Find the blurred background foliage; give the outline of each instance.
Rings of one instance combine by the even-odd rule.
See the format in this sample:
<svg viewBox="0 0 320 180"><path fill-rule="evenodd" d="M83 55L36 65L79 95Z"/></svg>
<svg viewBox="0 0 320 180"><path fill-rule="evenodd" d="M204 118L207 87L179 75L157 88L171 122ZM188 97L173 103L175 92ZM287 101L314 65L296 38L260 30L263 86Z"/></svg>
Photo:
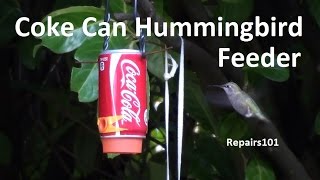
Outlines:
<svg viewBox="0 0 320 180"><path fill-rule="evenodd" d="M95 62L102 49L103 37L86 37L81 30L81 22L90 15L102 21L104 13L103 4L100 0L23 0L1 0L0 19L1 75L3 79L1 98L4 107L0 124L0 179L149 179L156 180L165 179L165 148L163 97L164 93L163 68L164 53L156 53L148 56L148 69L150 89L150 107L149 134L144 142L143 153L138 155L126 155L102 154L98 131L96 126L97 98L97 64L80 62ZM300 51L303 55L296 69L280 68L243 68L245 88L249 91L255 91L256 98L270 117L274 120L292 150L303 163L313 178L319 179L319 138L320 134L319 93L320 62L318 50L320 29L320 0L315 0L299 1L299 13L303 13L307 23L304 30L306 38L314 35L315 44L312 40L298 39L293 43L285 37L283 41L273 37L265 41L257 40L262 49L267 49L271 44L286 52ZM268 180L281 179L268 158L252 147L240 148L226 147L226 139L230 137L234 139L250 139L252 134L245 120L231 110L210 105L211 97L205 96L206 86L191 66L187 64L185 95L185 133L183 155L183 179L227 179ZM252 0L202 0L202 4L212 19L222 15L226 21L246 22L256 14L266 18L275 14L281 20L285 20L286 16L282 9L295 9L285 2L281 3L276 1L260 2ZM29 30L32 22L41 21L45 22L48 14L57 22L71 21L75 26L72 37L52 37L44 36L38 39L32 37L22 38L17 36L14 27L16 20L23 15L31 19L31 23L24 23L23 30ZM171 104L170 115L170 157L172 180L176 175L175 163L176 151L176 125L177 81L176 77L170 81ZM157 15L168 21L189 21L180 6L181 1L153 0ZM126 21L128 28L127 37L111 36L109 49L130 48L138 48L132 21ZM129 1L119 0L110 0L112 13L132 13L132 6ZM234 38L223 38L223 43L245 53L252 51L253 47ZM164 44L156 37L147 37L147 51L151 52L163 48ZM97 23L91 23L90 27L92 31L98 31ZM198 42L197 38L191 37L191 41Z"/></svg>

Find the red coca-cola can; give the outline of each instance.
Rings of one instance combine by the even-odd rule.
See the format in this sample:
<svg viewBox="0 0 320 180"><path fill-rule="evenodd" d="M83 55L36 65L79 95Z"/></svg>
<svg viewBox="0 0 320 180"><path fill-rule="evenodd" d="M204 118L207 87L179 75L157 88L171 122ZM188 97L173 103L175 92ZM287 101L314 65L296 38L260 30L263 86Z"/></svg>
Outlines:
<svg viewBox="0 0 320 180"><path fill-rule="evenodd" d="M141 153L142 147L142 142L146 135L147 131L148 118L147 101L147 90L146 86L147 82L147 61L138 50L124 49L118 50L108 50L100 54L99 59L99 78L98 121L98 125L104 153Z"/></svg>

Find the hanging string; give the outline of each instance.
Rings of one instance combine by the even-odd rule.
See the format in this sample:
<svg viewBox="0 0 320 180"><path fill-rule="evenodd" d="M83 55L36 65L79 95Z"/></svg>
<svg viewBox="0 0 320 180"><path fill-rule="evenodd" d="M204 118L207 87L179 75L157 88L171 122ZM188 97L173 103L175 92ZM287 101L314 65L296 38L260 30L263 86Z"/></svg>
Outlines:
<svg viewBox="0 0 320 180"><path fill-rule="evenodd" d="M165 71L164 75L165 85L165 125L166 143L166 161L167 159L166 166L166 172L167 170L166 179L169 180L170 180L170 174L169 159L170 161L169 154L169 103L170 105L169 98L169 93L168 80L173 77L174 77L174 75L178 66L176 62L173 58L168 52L169 51L165 50ZM168 72L169 70L168 59L172 60L171 61L171 65L172 67L170 73Z"/></svg>
<svg viewBox="0 0 320 180"><path fill-rule="evenodd" d="M106 0L105 3L105 11L104 22L109 23L110 19L110 7L109 0ZM103 47L103 51L107 50L109 43L110 36L105 36L104 39Z"/></svg>
<svg viewBox="0 0 320 180"><path fill-rule="evenodd" d="M181 161L182 151L183 131L183 123L184 103L184 41L182 37L180 37L181 42L180 55L180 63L179 76L178 99L178 132L177 130L178 138L178 143L177 158L178 180L180 180L181 170Z"/></svg>
<svg viewBox="0 0 320 180"><path fill-rule="evenodd" d="M166 161L167 159L166 166L167 175L166 178L168 180L170 180L170 176L169 159L169 124L169 96L168 79L170 78L168 72L168 53L169 52L165 51L165 72L164 76L165 84L165 125L166 143Z"/></svg>
<svg viewBox="0 0 320 180"><path fill-rule="evenodd" d="M145 56L145 31L141 29L140 28L139 44L140 51L142 54L142 56ZM134 3L134 19L135 17L134 22L138 16L139 18L139 15L137 5L137 0L135 0Z"/></svg>
<svg viewBox="0 0 320 180"><path fill-rule="evenodd" d="M181 162L182 150L183 132L183 128L184 94L184 41L182 37L180 37L181 42L180 57L180 64L178 90L178 118L177 123L178 121L177 130L178 137L177 144L178 149L177 152L177 158L178 180L180 180L181 172ZM170 180L170 169L169 164L170 160L169 155L169 103L170 105L169 98L169 93L168 80L173 77L175 73L178 66L176 62L170 54L169 54L166 49L165 54L165 71L164 75L165 85L165 122L166 144L166 172L167 170L166 179ZM170 72L170 74L168 69L169 67L168 60L171 60L171 63L172 67Z"/></svg>
<svg viewBox="0 0 320 180"><path fill-rule="evenodd" d="M139 43L139 47L140 51L144 57L145 55L145 34L144 30L140 29ZM109 23L111 17L110 12L110 7L109 0L105 0L105 11L104 22ZM107 50L108 46L109 46L109 42L110 36L105 36L104 38L103 49L104 51ZM137 6L137 0L135 0L134 3L134 22L136 18L139 17Z"/></svg>

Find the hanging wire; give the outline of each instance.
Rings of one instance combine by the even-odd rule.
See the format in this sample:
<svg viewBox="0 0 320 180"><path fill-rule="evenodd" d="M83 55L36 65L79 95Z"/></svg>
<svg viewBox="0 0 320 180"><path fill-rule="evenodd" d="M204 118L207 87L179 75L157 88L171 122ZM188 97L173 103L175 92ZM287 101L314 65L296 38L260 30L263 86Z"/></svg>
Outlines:
<svg viewBox="0 0 320 180"><path fill-rule="evenodd" d="M140 51L144 57L146 55L145 52L145 34L144 30L140 29L139 43L139 47ZM104 22L109 23L110 19L110 6L109 1L111 0L105 0L105 13ZM108 46L109 46L109 42L110 36L105 36L104 39L103 49L104 51L107 50ZM134 20L138 17L139 17L137 6L137 0L135 0L134 3Z"/></svg>
<svg viewBox="0 0 320 180"><path fill-rule="evenodd" d="M141 29L140 28L139 44L140 51L142 54L142 56L145 56L145 31ZM139 17L137 5L137 0L135 0L134 3L134 19L135 17L134 22L138 16Z"/></svg>
<svg viewBox="0 0 320 180"><path fill-rule="evenodd" d="M177 168L178 174L177 172L178 180L180 180L181 170L181 164L182 148L183 142L182 144L183 138L183 128L184 108L184 60L185 56L184 45L184 40L181 36L180 38L181 42L180 53L180 66L179 75L178 98L178 113L177 120L178 124L177 133L178 140L177 147L178 145L177 152Z"/></svg>
<svg viewBox="0 0 320 180"><path fill-rule="evenodd" d="M109 0L105 0L105 12L104 21L107 23L109 23L110 19L110 7ZM104 39L103 49L104 51L107 50L108 46L109 46L109 42L110 36L105 36Z"/></svg>

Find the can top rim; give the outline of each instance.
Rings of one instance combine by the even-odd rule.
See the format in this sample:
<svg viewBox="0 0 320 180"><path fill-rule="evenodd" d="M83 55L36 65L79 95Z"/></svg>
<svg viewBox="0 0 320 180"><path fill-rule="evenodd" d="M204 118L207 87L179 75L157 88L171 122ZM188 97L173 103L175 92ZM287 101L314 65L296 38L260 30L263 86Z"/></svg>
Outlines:
<svg viewBox="0 0 320 180"><path fill-rule="evenodd" d="M140 53L140 51L139 50L131 49L116 49L114 50L106 50L102 52L105 53L107 52L108 53Z"/></svg>

